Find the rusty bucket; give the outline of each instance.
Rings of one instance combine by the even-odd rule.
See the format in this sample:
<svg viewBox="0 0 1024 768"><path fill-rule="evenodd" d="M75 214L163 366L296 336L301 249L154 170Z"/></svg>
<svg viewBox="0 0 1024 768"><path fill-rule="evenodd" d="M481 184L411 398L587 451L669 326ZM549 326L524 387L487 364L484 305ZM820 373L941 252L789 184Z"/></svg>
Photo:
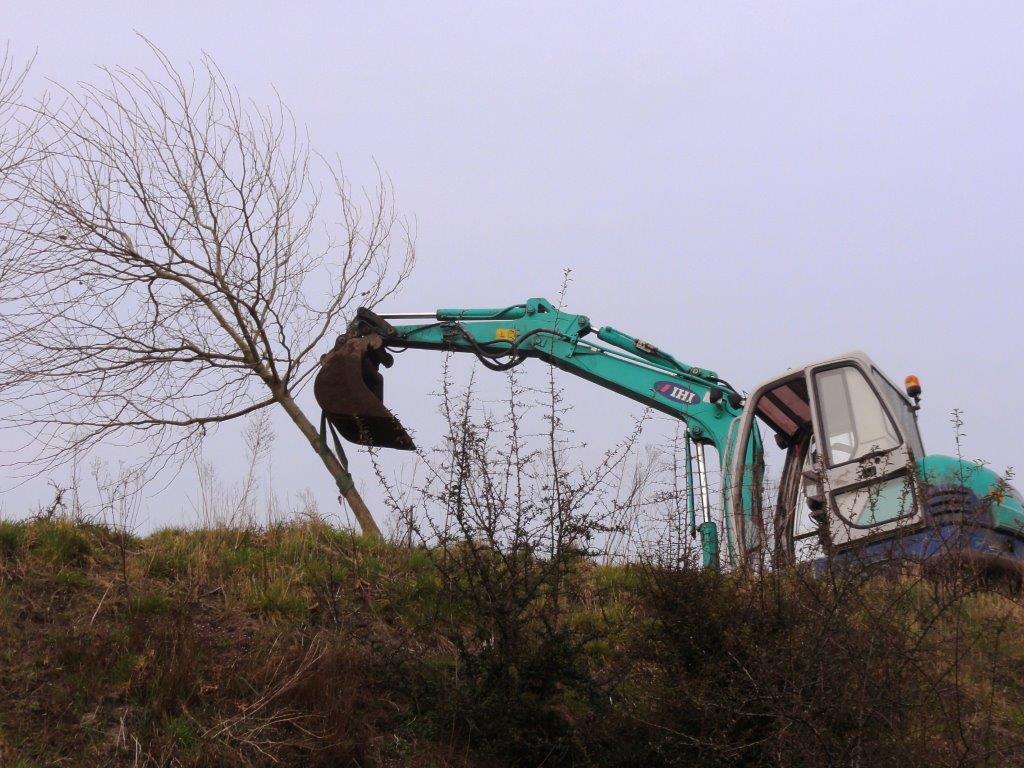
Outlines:
<svg viewBox="0 0 1024 768"><path fill-rule="evenodd" d="M375 447L414 450L416 445L399 420L388 410L383 401L383 377L379 371L380 364L389 367L394 360L385 348L381 336L371 333L363 336L342 337L332 351L323 356L320 370L314 382L314 396L329 420L345 439L357 444Z"/></svg>

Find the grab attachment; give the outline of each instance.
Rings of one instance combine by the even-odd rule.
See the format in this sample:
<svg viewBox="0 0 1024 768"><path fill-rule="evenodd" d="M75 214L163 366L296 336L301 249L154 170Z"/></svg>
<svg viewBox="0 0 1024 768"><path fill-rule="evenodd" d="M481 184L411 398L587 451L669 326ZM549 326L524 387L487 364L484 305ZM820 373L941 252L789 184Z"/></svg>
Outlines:
<svg viewBox="0 0 1024 768"><path fill-rule="evenodd" d="M361 308L348 332L338 338L335 347L321 358L321 368L314 382L314 396L329 420L345 439L357 444L374 447L414 450L416 445L401 423L383 403L383 377L379 370L380 366L391 367L394 361L392 355L386 350L384 339L379 331L387 332L390 326L371 312Z"/></svg>

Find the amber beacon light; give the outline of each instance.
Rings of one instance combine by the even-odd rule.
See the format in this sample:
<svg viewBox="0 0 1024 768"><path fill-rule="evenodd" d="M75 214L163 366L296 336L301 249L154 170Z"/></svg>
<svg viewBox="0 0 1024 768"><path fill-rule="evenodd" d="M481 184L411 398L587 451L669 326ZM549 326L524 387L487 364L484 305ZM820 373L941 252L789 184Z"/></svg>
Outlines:
<svg viewBox="0 0 1024 768"><path fill-rule="evenodd" d="M921 397L922 389L919 379L916 375L908 375L905 379L905 390L907 395L913 399L916 405L918 405Z"/></svg>

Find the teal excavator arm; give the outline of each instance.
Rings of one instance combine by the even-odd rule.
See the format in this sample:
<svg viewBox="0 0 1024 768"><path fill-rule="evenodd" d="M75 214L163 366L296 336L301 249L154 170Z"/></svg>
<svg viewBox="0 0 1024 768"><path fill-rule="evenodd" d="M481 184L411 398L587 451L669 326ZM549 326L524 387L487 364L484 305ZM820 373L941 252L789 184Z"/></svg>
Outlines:
<svg viewBox="0 0 1024 768"><path fill-rule="evenodd" d="M390 367L393 359L387 350L413 348L473 353L490 369L506 370L528 358L539 358L559 368L684 421L687 427L687 452L688 510L693 528L700 532L704 563L710 566L718 563L718 534L710 512L710 493L704 447L715 447L724 484L744 403L743 396L711 370L683 363L651 344L606 326L594 330L588 317L564 312L543 298L503 308L485 309L439 309L435 313L380 315L361 309L332 352L326 355L314 389L328 419L349 441L381 447L413 448L412 440L383 404L382 380L377 366ZM760 467L761 437L753 430L747 448L747 467ZM754 508L755 477L745 478L741 515L749 516ZM703 521L697 526L690 440L694 445ZM723 516L729 560L736 560L731 525L733 510L726 508ZM412 319L427 321L408 325L391 325L387 320ZM728 506L732 496L725 487L722 496Z"/></svg>

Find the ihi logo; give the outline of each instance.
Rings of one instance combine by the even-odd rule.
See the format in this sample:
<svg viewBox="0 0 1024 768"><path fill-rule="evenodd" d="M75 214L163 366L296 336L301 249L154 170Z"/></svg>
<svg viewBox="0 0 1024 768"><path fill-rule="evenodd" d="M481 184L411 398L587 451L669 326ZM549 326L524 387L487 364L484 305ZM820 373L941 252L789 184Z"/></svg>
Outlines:
<svg viewBox="0 0 1024 768"><path fill-rule="evenodd" d="M700 401L700 396L696 393L673 382L667 381L660 381L655 383L654 390L658 393L668 398L687 405L691 405Z"/></svg>

